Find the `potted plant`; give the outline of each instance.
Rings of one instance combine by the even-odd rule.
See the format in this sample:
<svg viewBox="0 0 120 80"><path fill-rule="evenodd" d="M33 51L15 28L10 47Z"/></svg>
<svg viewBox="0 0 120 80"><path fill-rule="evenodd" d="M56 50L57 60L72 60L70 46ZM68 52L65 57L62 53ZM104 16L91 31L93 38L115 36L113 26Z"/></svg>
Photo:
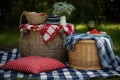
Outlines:
<svg viewBox="0 0 120 80"><path fill-rule="evenodd" d="M53 15L59 15L60 17L60 24L62 25L66 25L66 16L72 15L70 14L74 11L72 10L75 10L75 7L71 4L69 4L65 2L57 2L53 4Z"/></svg>

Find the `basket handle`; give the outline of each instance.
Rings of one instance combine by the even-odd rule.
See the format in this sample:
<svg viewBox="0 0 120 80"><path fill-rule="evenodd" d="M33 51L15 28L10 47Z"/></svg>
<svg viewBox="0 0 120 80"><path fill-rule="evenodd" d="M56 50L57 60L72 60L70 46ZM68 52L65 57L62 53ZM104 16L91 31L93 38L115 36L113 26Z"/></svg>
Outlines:
<svg viewBox="0 0 120 80"><path fill-rule="evenodd" d="M24 16L26 12L29 12L27 11L23 11L20 17L19 29L21 27L23 16Z"/></svg>

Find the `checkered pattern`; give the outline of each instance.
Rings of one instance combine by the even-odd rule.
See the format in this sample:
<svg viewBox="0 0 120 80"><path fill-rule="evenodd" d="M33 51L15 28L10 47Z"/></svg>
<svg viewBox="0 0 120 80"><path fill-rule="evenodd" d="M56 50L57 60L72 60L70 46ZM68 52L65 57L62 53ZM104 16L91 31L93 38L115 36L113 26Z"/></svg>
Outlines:
<svg viewBox="0 0 120 80"><path fill-rule="evenodd" d="M37 29L35 28L40 28L40 29L45 25L43 24L37 25L33 25L28 23L26 24L22 24L21 23L20 28L27 28L28 30Z"/></svg>
<svg viewBox="0 0 120 80"><path fill-rule="evenodd" d="M72 23L67 23L66 26L62 26L65 32L69 35L70 35L76 32L75 29L75 25L71 24Z"/></svg>
<svg viewBox="0 0 120 80"><path fill-rule="evenodd" d="M65 47L67 48L69 46L72 48L70 49L74 49L74 44L79 40L83 40L90 39L91 40L92 39L96 41L96 43L99 53L101 61L101 62L103 69L113 69L120 72L120 59L117 55L116 57L113 50L113 44L111 39L110 36L106 35L104 36L98 35L100 36L88 34L79 34L78 33L68 36L65 42Z"/></svg>
<svg viewBox="0 0 120 80"><path fill-rule="evenodd" d="M60 25L56 25L46 24L46 26L45 24L43 28L42 26L41 33L46 44L47 43L48 45L48 42L54 40L54 38L59 34L59 30L63 27Z"/></svg>
<svg viewBox="0 0 120 80"><path fill-rule="evenodd" d="M25 78L26 80L30 79L41 80L81 80L95 78L100 78L98 79L105 77L103 78L109 77L120 76L120 73L114 70L90 70L92 71L86 70L79 70L73 69L69 67L68 63L66 63L68 67L63 69L60 69L48 72L44 72L37 74L29 74L13 71L0 69L0 80L11 80L15 78ZM7 52L1 51L0 52L0 66L11 60L13 60L19 58L19 53L17 49L13 49L13 50Z"/></svg>
<svg viewBox="0 0 120 80"><path fill-rule="evenodd" d="M41 33L46 44L47 43L48 45L48 42L54 40L55 37L59 34L59 30L62 28L63 28L65 32L69 35L73 34L74 32L75 34L75 26L74 25L69 23L69 25L67 22L66 26L58 25L45 24L44 27L41 28Z"/></svg>
<svg viewBox="0 0 120 80"><path fill-rule="evenodd" d="M33 30L39 28L41 31L40 32L43 37L44 40L47 45L49 43L47 42L54 40L54 38L58 35L61 28L69 35L73 34L74 32L75 34L75 26L73 24L69 23L68 23L64 26L57 24L59 25L49 24L45 23L47 24L33 25L32 25L28 23L29 24L25 24L21 25L21 28L25 28L24 27L28 29L29 30Z"/></svg>

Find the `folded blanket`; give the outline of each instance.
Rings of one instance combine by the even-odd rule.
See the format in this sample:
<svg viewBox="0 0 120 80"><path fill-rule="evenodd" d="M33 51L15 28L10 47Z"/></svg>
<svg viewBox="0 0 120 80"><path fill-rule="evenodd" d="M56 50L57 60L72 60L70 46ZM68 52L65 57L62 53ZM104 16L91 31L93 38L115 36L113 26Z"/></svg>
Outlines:
<svg viewBox="0 0 120 80"><path fill-rule="evenodd" d="M102 36L97 35L99 36L95 35L87 34L81 34L77 33L72 35L71 35L66 38L65 43L65 48L66 46L67 50L69 45L70 49L74 49L74 45L77 41L82 40L86 40L90 39L91 40L95 40L96 42L96 43L98 50L100 56L101 62L103 69L113 69L117 71L120 71L120 59L117 55L116 57L113 50L113 46L112 39L111 40L110 36L106 35Z"/></svg>

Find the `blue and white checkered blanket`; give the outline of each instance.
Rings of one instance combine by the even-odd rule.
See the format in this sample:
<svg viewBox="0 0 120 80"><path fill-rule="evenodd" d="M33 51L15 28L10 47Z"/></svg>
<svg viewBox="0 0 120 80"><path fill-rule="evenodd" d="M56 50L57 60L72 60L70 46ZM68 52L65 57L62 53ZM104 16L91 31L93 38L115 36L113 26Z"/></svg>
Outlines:
<svg viewBox="0 0 120 80"><path fill-rule="evenodd" d="M106 35L102 36L101 35L97 35L85 34L87 33L83 34L78 33L71 35L66 38L65 43L65 47L68 48L68 46L72 49L74 49L74 45L77 41L82 40L95 40L96 42L96 43L98 50L100 56L101 62L103 69L113 69L117 71L120 71L120 59L117 55L116 57L113 50L113 44L111 39L110 36Z"/></svg>
<svg viewBox="0 0 120 80"><path fill-rule="evenodd" d="M16 80L16 78L24 78L24 80L33 80L31 79L36 80L81 80L95 78L100 78L98 79L103 78L112 77L116 76L120 77L120 73L114 70L78 70L70 68L68 64L66 62L67 66L67 67L62 69L51 71L44 72L37 74L30 74L18 72L9 70L6 70L0 69L0 80ZM0 66L11 60L17 59L21 56L20 55L17 49L12 49L12 50L7 52L3 51L0 51Z"/></svg>

